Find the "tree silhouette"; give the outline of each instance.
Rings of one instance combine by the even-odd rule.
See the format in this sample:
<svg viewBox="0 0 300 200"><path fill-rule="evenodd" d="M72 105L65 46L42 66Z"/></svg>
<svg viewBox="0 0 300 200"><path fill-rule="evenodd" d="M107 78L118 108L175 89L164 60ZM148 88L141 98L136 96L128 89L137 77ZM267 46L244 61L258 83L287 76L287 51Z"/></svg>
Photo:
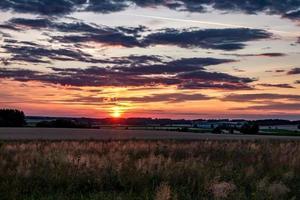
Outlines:
<svg viewBox="0 0 300 200"><path fill-rule="evenodd" d="M14 109L0 109L0 127L22 127L26 125L25 116L24 112Z"/></svg>
<svg viewBox="0 0 300 200"><path fill-rule="evenodd" d="M36 127L40 127L57 128L91 128L91 125L87 123L83 123L68 119L55 119L57 120L49 121L42 121L37 123L36 126Z"/></svg>
<svg viewBox="0 0 300 200"><path fill-rule="evenodd" d="M259 127L256 123L252 123L248 122L249 123L245 123L240 129L240 132L244 134L258 134L259 132Z"/></svg>

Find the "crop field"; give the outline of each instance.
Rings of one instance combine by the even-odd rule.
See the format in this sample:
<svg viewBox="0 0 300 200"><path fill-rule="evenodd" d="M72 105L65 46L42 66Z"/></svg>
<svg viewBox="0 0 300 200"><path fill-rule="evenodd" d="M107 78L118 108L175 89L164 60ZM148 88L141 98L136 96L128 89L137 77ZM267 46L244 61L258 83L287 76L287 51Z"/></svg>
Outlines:
<svg viewBox="0 0 300 200"><path fill-rule="evenodd" d="M254 140L261 139L284 140L300 140L299 135L295 134L290 135L280 134L251 135L237 134L213 134L208 132L204 133L182 132L177 131L157 130L131 130L108 128L104 129L82 129L60 128L31 128L28 127L24 128L0 128L0 140L68 140L85 140L89 139L102 140L119 140L142 139L149 139L153 140L160 139L168 140L172 139L177 140L203 140L207 139L211 140Z"/></svg>
<svg viewBox="0 0 300 200"><path fill-rule="evenodd" d="M31 141L2 141L0 149L0 200L9 200L117 200L189 200L212 199L254 199L258 200L273 199L300 199L300 141L264 140L247 141L243 140L200 140L196 141L152 140L133 140L111 141L88 140L82 141L61 141L33 140Z"/></svg>

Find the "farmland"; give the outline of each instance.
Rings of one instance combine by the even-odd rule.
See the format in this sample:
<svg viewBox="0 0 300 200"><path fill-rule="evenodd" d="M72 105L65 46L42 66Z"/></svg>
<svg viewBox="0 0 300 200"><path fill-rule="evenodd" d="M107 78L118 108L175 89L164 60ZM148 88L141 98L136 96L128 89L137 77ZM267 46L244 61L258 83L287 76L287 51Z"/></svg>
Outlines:
<svg viewBox="0 0 300 200"><path fill-rule="evenodd" d="M2 200L24 199L29 200L72 199L76 200L97 199L111 200L115 199L142 200L146 199L163 200L227 199L300 199L300 142L296 141L270 140L208 140L186 141L162 140L133 140L111 141L89 140L75 141L23 140L21 141L2 141L0 151L0 195Z"/></svg>
<svg viewBox="0 0 300 200"><path fill-rule="evenodd" d="M46 140L85 140L89 139L104 140L119 140L142 139L149 139L153 140L160 139L191 140L200 140L210 139L217 140L252 140L261 139L284 140L300 140L300 137L296 135L295 136L281 135L278 136L273 134L257 135L233 134L213 134L208 132L204 133L183 132L162 130L135 130L115 129L111 128L101 129L82 129L60 128L31 128L28 127L24 128L0 128L0 140L35 140L39 139Z"/></svg>

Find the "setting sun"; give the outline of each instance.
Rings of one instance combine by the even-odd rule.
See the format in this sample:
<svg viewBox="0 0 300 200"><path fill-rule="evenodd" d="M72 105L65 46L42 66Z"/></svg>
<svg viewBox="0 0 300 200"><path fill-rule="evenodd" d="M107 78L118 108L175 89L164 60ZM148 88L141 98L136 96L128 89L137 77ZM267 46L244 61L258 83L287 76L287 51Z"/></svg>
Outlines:
<svg viewBox="0 0 300 200"><path fill-rule="evenodd" d="M115 118L120 118L122 116L123 112L120 107L113 107L112 109L111 116Z"/></svg>

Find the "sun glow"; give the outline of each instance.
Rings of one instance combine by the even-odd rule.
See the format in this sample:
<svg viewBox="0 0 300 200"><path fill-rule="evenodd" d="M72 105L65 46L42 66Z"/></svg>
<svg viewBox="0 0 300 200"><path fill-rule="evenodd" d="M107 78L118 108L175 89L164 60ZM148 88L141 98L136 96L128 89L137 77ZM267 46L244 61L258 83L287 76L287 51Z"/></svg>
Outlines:
<svg viewBox="0 0 300 200"><path fill-rule="evenodd" d="M120 118L123 114L123 112L121 108L119 107L113 107L110 115L114 118Z"/></svg>

